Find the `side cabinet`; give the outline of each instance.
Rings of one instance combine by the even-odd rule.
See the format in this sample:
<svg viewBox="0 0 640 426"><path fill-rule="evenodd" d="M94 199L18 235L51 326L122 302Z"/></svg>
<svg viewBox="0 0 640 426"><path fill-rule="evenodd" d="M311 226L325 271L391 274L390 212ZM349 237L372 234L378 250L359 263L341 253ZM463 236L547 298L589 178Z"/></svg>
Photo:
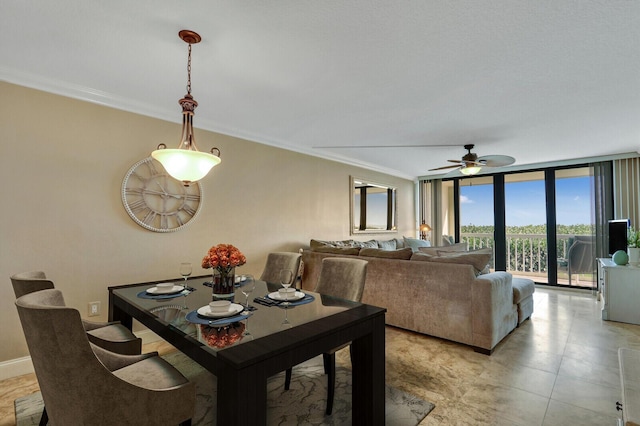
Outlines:
<svg viewBox="0 0 640 426"><path fill-rule="evenodd" d="M640 310L637 305L640 303L640 268L627 265L622 266L614 264L611 259L598 259L598 280L601 287L603 300L602 315L602 319L640 325Z"/></svg>

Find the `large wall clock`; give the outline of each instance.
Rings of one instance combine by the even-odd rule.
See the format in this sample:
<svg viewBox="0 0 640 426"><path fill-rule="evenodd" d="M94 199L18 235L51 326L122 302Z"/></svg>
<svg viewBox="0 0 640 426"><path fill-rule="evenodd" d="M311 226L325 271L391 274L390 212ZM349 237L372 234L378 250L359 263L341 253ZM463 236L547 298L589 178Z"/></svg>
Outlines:
<svg viewBox="0 0 640 426"><path fill-rule="evenodd" d="M162 165L150 156L134 164L125 175L122 186L122 200L125 208L130 217L139 225L146 229L156 232L174 232L189 224L198 214L201 207L202 197L201 188L198 182L192 183L187 187L167 174Z"/></svg>

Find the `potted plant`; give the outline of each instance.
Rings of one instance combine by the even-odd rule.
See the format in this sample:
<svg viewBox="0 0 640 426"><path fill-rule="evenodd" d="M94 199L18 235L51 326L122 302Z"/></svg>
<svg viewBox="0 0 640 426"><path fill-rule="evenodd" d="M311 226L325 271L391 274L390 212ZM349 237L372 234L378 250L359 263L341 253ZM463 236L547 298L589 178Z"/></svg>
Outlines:
<svg viewBox="0 0 640 426"><path fill-rule="evenodd" d="M640 229L636 231L632 226L628 232L628 237L627 241L629 258L629 263L634 266L640 266Z"/></svg>

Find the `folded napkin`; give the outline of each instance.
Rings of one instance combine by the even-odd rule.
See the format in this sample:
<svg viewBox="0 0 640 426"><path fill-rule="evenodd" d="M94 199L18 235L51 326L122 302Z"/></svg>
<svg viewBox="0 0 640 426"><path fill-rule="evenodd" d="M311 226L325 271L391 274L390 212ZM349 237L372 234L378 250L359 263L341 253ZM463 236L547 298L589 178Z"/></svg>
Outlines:
<svg viewBox="0 0 640 426"><path fill-rule="evenodd" d="M304 298L294 301L290 301L288 305L283 305L284 301L275 300L270 298L266 295L263 297L254 299L255 303L265 306L278 306L282 308L301 305L305 304L310 303L315 300L315 297L309 294L305 294Z"/></svg>

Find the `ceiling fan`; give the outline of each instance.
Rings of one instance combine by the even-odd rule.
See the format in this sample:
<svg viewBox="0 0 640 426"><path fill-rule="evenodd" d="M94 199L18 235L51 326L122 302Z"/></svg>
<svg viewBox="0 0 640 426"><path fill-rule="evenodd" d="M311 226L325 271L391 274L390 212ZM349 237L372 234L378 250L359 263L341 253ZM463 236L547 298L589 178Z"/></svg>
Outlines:
<svg viewBox="0 0 640 426"><path fill-rule="evenodd" d="M459 160L447 160L455 164L428 170L430 171L454 168L458 168L461 173L465 175L474 175L480 172L483 167L502 167L510 165L515 162L515 158L504 155L489 155L480 157L476 154L470 151L474 148L474 144L468 144L463 147L469 152Z"/></svg>

